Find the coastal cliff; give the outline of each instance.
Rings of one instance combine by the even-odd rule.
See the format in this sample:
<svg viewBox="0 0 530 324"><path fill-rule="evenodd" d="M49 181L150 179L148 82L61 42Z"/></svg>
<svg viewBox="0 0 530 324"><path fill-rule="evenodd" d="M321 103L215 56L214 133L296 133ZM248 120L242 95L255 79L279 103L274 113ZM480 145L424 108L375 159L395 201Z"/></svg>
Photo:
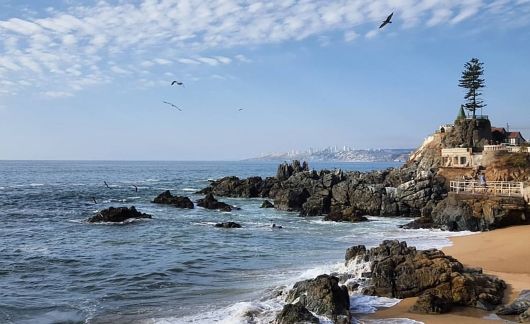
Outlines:
<svg viewBox="0 0 530 324"><path fill-rule="evenodd" d="M530 207L523 197L498 197L494 195L478 194L470 196L450 194L449 182L455 179L470 178L476 177L479 171L484 173L489 181L522 181L530 184L530 153L486 152L480 155L482 167L445 168L443 161L442 150L449 148L469 148L469 152L483 148L491 139L491 125L489 120L480 120L458 119L450 129L430 135L402 167L379 171L363 172L335 170L311 170L306 162L301 163L296 160L290 164L285 162L279 166L275 177L253 177L242 179L232 176L213 181L210 186L198 192L200 194L213 194L219 196L251 198L258 197L272 199L276 209L297 212L302 216L330 215L325 220L340 221L359 221L363 215L391 217L396 216L420 218L405 226L409 228L439 228L455 231L465 230L482 231L513 225L530 224Z"/></svg>

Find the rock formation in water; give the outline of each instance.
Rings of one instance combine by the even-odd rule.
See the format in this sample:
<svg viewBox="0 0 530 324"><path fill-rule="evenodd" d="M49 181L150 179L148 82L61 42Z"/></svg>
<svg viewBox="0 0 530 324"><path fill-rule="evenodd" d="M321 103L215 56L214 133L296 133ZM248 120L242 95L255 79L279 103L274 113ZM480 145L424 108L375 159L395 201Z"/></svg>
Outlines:
<svg viewBox="0 0 530 324"><path fill-rule="evenodd" d="M240 208L232 206L223 202L219 202L214 196L212 193L208 193L205 198L197 200L197 206L204 207L202 208L217 210L229 212L229 211L236 210L240 209Z"/></svg>
<svg viewBox="0 0 530 324"><path fill-rule="evenodd" d="M117 207L119 208L110 207L99 212L95 215L90 218L86 221L90 223L105 222L123 222L130 219L134 219L151 218L151 215L139 212L134 206L130 207L131 208L125 207Z"/></svg>
<svg viewBox="0 0 530 324"><path fill-rule="evenodd" d="M320 323L319 319L310 312L309 310L299 303L297 304L286 304L283 308L281 312L276 316L275 324L290 324L309 323L313 323L317 324Z"/></svg>
<svg viewBox="0 0 530 324"><path fill-rule="evenodd" d="M324 170L319 172L307 170L307 165L294 160L293 165L285 163L279 166L277 176L268 178L254 177L242 180L236 177L226 177L213 182L198 193L203 194L212 193L219 196L252 198L260 197L273 199L275 208L288 211L297 211L303 216L325 215L331 212L340 212L348 208L354 213L363 215L384 216L420 216L425 208L433 208L435 202L443 199L446 195L442 180L436 177L433 172L419 170L416 164L412 163L399 169L391 169L363 173L354 171L346 172L339 170L330 171Z"/></svg>
<svg viewBox="0 0 530 324"><path fill-rule="evenodd" d="M359 263L370 262L370 273L364 275L369 278L370 285L364 289L363 294L395 298L421 297L413 307L412 311L427 313L439 313L448 311L453 305L474 307L487 310L493 310L496 306L501 304L506 286L504 281L482 273L481 269L466 268L457 260L437 249L417 250L413 247L408 247L405 242L393 241L385 241L379 246L368 250L363 246L354 246L346 251L346 263L354 262Z"/></svg>
<svg viewBox="0 0 530 324"><path fill-rule="evenodd" d="M350 302L347 287L339 285L339 278L327 275L321 275L313 279L297 282L289 292L286 299L286 303L296 303L317 314L327 316L331 318L336 322L346 323L350 323Z"/></svg>
<svg viewBox="0 0 530 324"><path fill-rule="evenodd" d="M215 227L222 228L239 228L243 227L239 224L234 222L222 222L224 223L219 223L215 224Z"/></svg>
<svg viewBox="0 0 530 324"><path fill-rule="evenodd" d="M153 201L153 203L164 204L175 206L175 207L180 208L193 209L194 205L192 201L187 197L181 196L173 196L168 189L166 191L157 196Z"/></svg>

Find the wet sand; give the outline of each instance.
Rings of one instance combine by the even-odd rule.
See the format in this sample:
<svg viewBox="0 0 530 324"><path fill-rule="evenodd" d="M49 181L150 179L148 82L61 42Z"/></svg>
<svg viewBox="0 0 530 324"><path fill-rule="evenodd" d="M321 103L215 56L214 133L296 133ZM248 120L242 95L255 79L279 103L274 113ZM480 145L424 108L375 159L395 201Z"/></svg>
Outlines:
<svg viewBox="0 0 530 324"><path fill-rule="evenodd" d="M505 293L505 302L510 302L518 296L522 289L530 289L530 225L495 230L474 235L450 238L454 245L443 249L444 253L453 256L466 266L483 268L484 273L494 275L504 280L509 285ZM364 318L368 321L376 319L407 318L426 323L490 323L503 321L493 313L472 308L454 308L451 313L440 315L421 315L408 312L409 308L414 304L416 298L408 298L389 308L380 310ZM514 321L515 317L505 317L506 319Z"/></svg>

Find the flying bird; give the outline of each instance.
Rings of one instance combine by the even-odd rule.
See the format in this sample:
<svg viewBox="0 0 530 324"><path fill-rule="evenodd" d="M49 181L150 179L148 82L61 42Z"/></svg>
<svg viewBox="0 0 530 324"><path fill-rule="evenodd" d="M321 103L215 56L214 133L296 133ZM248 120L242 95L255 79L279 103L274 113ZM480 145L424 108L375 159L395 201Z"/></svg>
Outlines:
<svg viewBox="0 0 530 324"><path fill-rule="evenodd" d="M380 29L387 25L388 24L392 23L391 18L392 20L393 13L393 11L379 27L379 29Z"/></svg>
<svg viewBox="0 0 530 324"><path fill-rule="evenodd" d="M180 111L182 111L182 109L181 109L177 106L169 102L165 101L162 102L166 104L167 104L179 110Z"/></svg>
<svg viewBox="0 0 530 324"><path fill-rule="evenodd" d="M175 81L177 80L173 81L172 82L171 84L172 86L176 84L180 86L183 86L184 88L184 83L179 81Z"/></svg>
<svg viewBox="0 0 530 324"><path fill-rule="evenodd" d="M105 180L104 182L105 186L109 189L112 189Z"/></svg>
<svg viewBox="0 0 530 324"><path fill-rule="evenodd" d="M131 185L135 188L135 192L138 192L138 187L135 185Z"/></svg>
<svg viewBox="0 0 530 324"><path fill-rule="evenodd" d="M238 111L243 111L244 109L243 108L239 108Z"/></svg>
<svg viewBox="0 0 530 324"><path fill-rule="evenodd" d="M97 201L95 197L92 197L92 199L95 205L96 203L97 205Z"/></svg>

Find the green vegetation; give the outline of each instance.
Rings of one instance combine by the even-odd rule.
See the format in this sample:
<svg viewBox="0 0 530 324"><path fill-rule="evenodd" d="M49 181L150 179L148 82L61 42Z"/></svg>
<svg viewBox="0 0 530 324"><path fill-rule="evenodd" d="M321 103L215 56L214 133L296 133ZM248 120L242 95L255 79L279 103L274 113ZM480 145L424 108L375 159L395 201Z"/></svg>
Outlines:
<svg viewBox="0 0 530 324"><path fill-rule="evenodd" d="M484 74L483 63L476 58L472 58L470 61L465 64L461 79L459 81L459 86L463 88L467 89L465 97L466 102L464 105L465 109L472 112L473 118L474 120L476 116L476 110L482 108L486 106L480 98L482 94L479 90L485 87L484 82L485 80L480 77Z"/></svg>

